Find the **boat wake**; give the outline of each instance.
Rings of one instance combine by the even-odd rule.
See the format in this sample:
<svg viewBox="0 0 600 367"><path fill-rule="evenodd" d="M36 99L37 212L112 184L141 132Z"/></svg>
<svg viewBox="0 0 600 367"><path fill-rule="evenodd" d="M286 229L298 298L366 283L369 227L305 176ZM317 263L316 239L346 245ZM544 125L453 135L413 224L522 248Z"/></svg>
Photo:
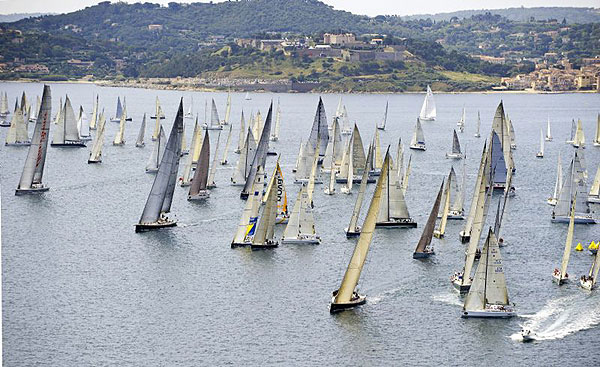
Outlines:
<svg viewBox="0 0 600 367"><path fill-rule="evenodd" d="M560 339L580 331L588 329L600 324L600 314L594 311L600 307L600 298L596 297L590 297L588 294L582 293L581 294L564 297L548 301L544 307L536 313L531 315L518 315L528 320L522 326L522 328L531 330L535 335L535 340L553 340ZM522 340L520 333L511 334L511 339L516 340Z"/></svg>
<svg viewBox="0 0 600 367"><path fill-rule="evenodd" d="M463 302L461 300L458 292L455 292L451 293L445 293L431 296L432 300L438 302L461 307L463 306Z"/></svg>
<svg viewBox="0 0 600 367"><path fill-rule="evenodd" d="M401 291L403 289L398 287L398 288L391 289L378 294L373 296L368 296L367 299L367 303L372 305L376 305L377 304L382 300Z"/></svg>

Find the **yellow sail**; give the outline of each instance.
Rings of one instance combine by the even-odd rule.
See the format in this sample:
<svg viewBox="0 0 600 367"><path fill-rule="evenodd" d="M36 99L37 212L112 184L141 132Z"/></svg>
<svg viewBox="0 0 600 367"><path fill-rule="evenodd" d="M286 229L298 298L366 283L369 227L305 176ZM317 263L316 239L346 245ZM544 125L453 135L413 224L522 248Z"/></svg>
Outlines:
<svg viewBox="0 0 600 367"><path fill-rule="evenodd" d="M452 176L449 175L447 183L444 192L444 204L441 217L440 223L438 229L434 233L435 238L440 238L444 236L447 223L448 216L450 205L450 194L451 180Z"/></svg>
<svg viewBox="0 0 600 367"><path fill-rule="evenodd" d="M363 266L370 246L381 201L382 189L388 176L389 156L389 150L386 154L382 167L382 171L373 195L366 218L365 219L359 239L355 247L351 260L345 273L340 287L333 303L337 304L342 303L347 303L351 301L355 288L358 283Z"/></svg>

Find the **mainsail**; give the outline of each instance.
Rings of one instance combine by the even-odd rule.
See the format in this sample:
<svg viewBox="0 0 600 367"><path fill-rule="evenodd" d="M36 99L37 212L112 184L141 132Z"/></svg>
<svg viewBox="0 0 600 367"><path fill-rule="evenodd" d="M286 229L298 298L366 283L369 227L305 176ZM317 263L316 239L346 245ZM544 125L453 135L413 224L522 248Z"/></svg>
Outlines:
<svg viewBox="0 0 600 367"><path fill-rule="evenodd" d="M436 221L437 215L439 211L443 189L444 187L444 183L443 180L439 190L432 209L419 241L416 247L413 256L414 258L416 254L421 254L434 251L428 249L432 239Z"/></svg>
<svg viewBox="0 0 600 367"><path fill-rule="evenodd" d="M120 118L120 123L118 132L114 139L113 144L114 145L125 145L124 134L126 122L126 108L125 108Z"/></svg>
<svg viewBox="0 0 600 367"><path fill-rule="evenodd" d="M254 182L254 177L256 174L258 166L264 167L268 150L268 144L270 133L271 128L272 112L272 101L269 108L269 109L262 132L260 138L258 142L257 148L252 161L244 187L240 195L242 199L243 198L247 198L249 196L252 183Z"/></svg>
<svg viewBox="0 0 600 367"><path fill-rule="evenodd" d="M384 116L381 124L377 126L377 129L381 130L385 130L387 119L388 113L388 109L389 101L386 101L386 104Z"/></svg>
<svg viewBox="0 0 600 367"><path fill-rule="evenodd" d="M193 197L199 194L201 190L207 190L208 177L210 158L210 142L209 135L207 130L204 137L198 165L194 174L190 187L188 195L188 200Z"/></svg>
<svg viewBox="0 0 600 367"><path fill-rule="evenodd" d="M327 124L327 120L323 103L320 97L319 100L312 127L308 142L311 147L313 152L318 142L320 144L319 148L320 156L324 156L325 154L329 138L328 128Z"/></svg>
<svg viewBox="0 0 600 367"><path fill-rule="evenodd" d="M357 233L361 230L358 223L359 216L367 185L368 178L369 172L369 162L372 157L373 148L370 145L368 152L368 157L365 168L364 168L358 195L355 203L353 211L348 228L347 229L347 233Z"/></svg>
<svg viewBox="0 0 600 367"><path fill-rule="evenodd" d="M88 163L98 163L102 162L102 150L104 142L105 132L105 125L106 121L104 117L103 112L99 118L98 127L95 138L92 143L92 148L90 152L90 155L88 159Z"/></svg>
<svg viewBox="0 0 600 367"><path fill-rule="evenodd" d="M160 131L158 139L154 141L153 148L149 159L146 166L146 172L156 172L158 171L162 156L163 156L167 140L162 125L160 127Z"/></svg>
<svg viewBox="0 0 600 367"><path fill-rule="evenodd" d="M27 122L24 117L22 108L17 108L14 112L9 130L8 131L6 137L5 145L29 145L30 141L28 135Z"/></svg>
<svg viewBox="0 0 600 367"><path fill-rule="evenodd" d="M437 114L436 107L432 91L428 84L426 94L421 110L419 117L421 120L428 121L435 120Z"/></svg>
<svg viewBox="0 0 600 367"><path fill-rule="evenodd" d="M136 142L136 147L142 147L145 145L144 138L146 126L146 113L144 113L142 121Z"/></svg>
<svg viewBox="0 0 600 367"><path fill-rule="evenodd" d="M241 115L240 128L238 140L238 145L235 151L235 153L241 153L242 150L245 144L246 129L245 124L245 122L244 113L242 109Z"/></svg>
<svg viewBox="0 0 600 367"><path fill-rule="evenodd" d="M170 212L174 190L176 183L180 157L181 137L183 130L183 99L181 99L177 114L168 140L156 175L140 220L138 225L150 225L167 221L166 215Z"/></svg>
<svg viewBox="0 0 600 367"><path fill-rule="evenodd" d="M48 135L50 126L51 110L51 93L49 85L44 85L41 108L38 114L36 123L32 139L25 162L24 167L16 192L17 194L35 190L41 191L49 189L43 185L42 181L48 141Z"/></svg>

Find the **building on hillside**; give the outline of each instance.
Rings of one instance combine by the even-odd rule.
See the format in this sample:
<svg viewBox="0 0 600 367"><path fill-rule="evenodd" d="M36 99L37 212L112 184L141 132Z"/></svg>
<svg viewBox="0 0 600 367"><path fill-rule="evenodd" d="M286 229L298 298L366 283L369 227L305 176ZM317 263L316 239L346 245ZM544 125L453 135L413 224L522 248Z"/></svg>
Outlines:
<svg viewBox="0 0 600 367"><path fill-rule="evenodd" d="M260 40L258 43L258 48L263 51L268 51L280 49L283 49L282 43L285 41L282 39L277 39L275 40Z"/></svg>
<svg viewBox="0 0 600 367"><path fill-rule="evenodd" d="M340 34L335 34L325 33L324 36L324 42L325 44L336 45L344 45L356 43L356 39L354 34L350 33Z"/></svg>
<svg viewBox="0 0 600 367"><path fill-rule="evenodd" d="M21 65L15 68L14 71L17 72L37 73L48 74L49 70L47 66L40 64L24 64L26 65Z"/></svg>

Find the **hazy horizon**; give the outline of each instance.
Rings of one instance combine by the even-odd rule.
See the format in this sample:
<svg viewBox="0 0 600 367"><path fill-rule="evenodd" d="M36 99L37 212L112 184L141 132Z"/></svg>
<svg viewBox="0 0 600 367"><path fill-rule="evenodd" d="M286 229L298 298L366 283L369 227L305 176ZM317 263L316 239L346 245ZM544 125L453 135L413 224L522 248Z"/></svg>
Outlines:
<svg viewBox="0 0 600 367"><path fill-rule="evenodd" d="M600 5L597 0L577 0L569 1L566 5L564 0L507 0L499 1L495 0L484 2L485 6L481 6L482 2L478 0L464 0L459 3L452 3L440 0L426 0L407 4L391 0L372 0L368 2L361 0L322 0L338 10L343 10L358 14L373 16L381 14L406 16L411 15L444 13L465 10L500 9L519 7L590 7L594 8ZM0 0L0 14L29 13L67 13L97 4L101 0L63 0L51 2L44 0L30 0L25 2L21 0ZM149 2L158 3L165 5L174 0L149 0ZM180 3L209 2L208 0L179 0ZM129 0L125 2L131 3L142 2L138 0Z"/></svg>

